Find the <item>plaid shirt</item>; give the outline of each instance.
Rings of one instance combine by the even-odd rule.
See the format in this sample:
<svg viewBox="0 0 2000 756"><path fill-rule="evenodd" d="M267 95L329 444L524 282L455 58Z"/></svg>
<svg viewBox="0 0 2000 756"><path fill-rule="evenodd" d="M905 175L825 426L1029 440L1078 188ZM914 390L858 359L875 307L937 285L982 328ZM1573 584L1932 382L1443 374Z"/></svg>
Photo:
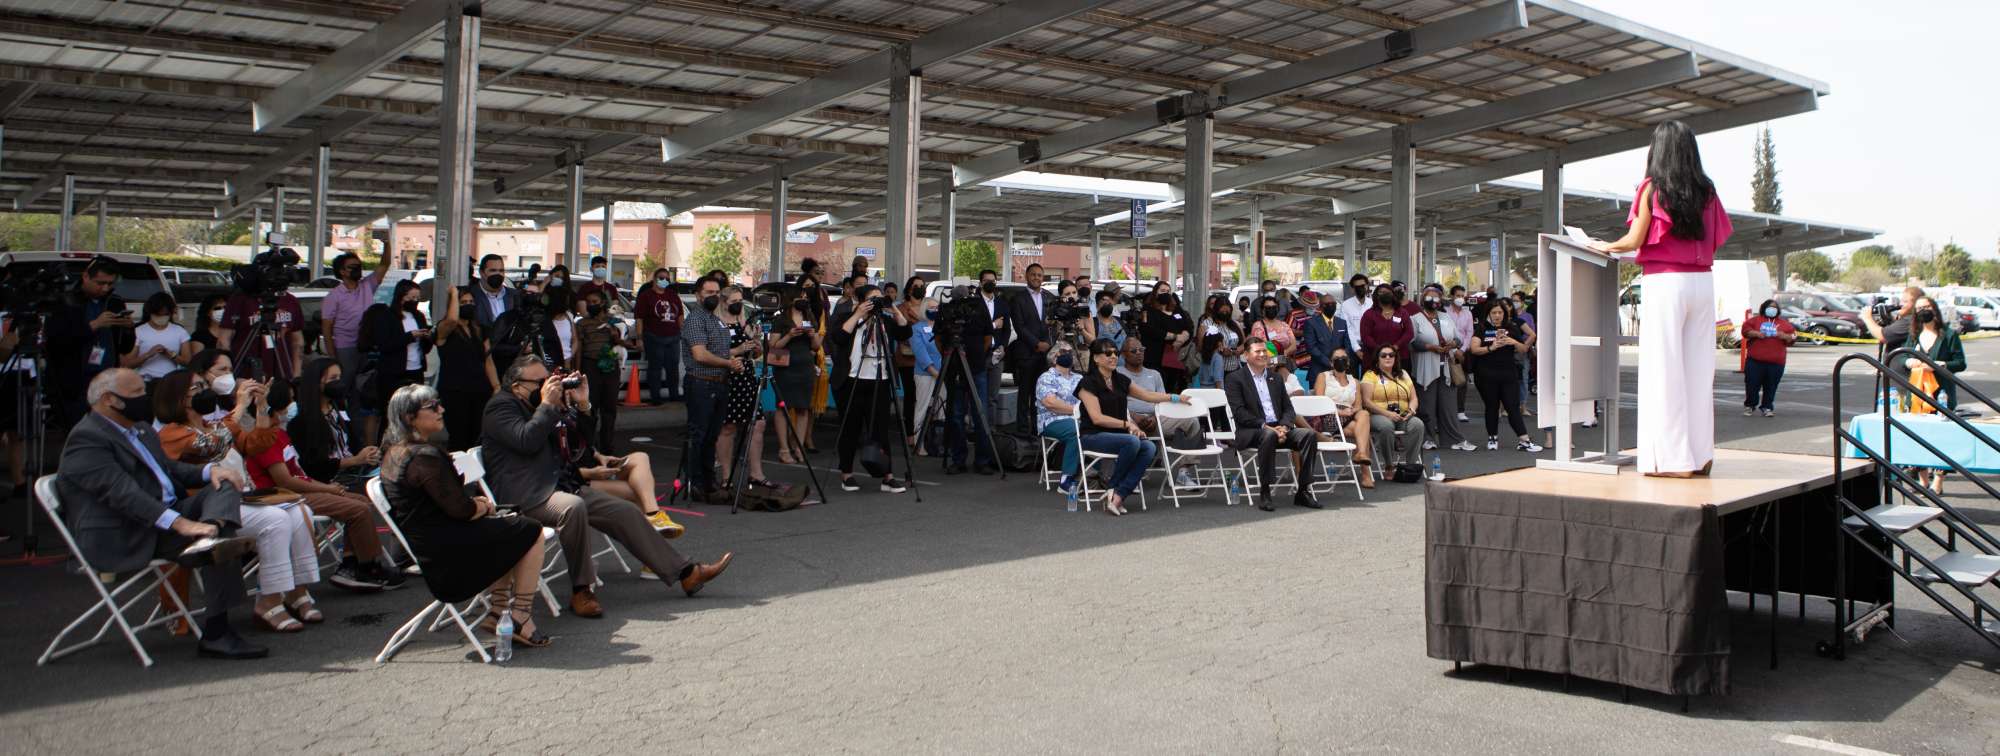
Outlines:
<svg viewBox="0 0 2000 756"><path fill-rule="evenodd" d="M713 313L699 308L692 308L687 311L682 333L681 346L683 361L688 374L711 380L722 379L726 373L726 369L703 364L695 360L692 349L697 345L704 346L713 356L728 359L730 347L730 338L728 330Z"/></svg>

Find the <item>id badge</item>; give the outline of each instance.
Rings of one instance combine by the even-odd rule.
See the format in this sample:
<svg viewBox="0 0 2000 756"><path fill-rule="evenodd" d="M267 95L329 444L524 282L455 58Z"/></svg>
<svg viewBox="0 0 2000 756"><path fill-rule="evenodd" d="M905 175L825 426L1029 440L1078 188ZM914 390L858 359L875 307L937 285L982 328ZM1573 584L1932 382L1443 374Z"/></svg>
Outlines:
<svg viewBox="0 0 2000 756"><path fill-rule="evenodd" d="M102 364L107 351L101 346L93 347L89 355L89 363L93 365L98 365Z"/></svg>

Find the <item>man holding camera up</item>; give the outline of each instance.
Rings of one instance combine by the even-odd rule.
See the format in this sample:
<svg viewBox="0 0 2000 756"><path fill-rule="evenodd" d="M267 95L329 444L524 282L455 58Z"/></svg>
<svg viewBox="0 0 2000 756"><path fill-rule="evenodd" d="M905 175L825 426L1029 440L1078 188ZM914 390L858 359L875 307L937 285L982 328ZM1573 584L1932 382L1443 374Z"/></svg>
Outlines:
<svg viewBox="0 0 2000 756"><path fill-rule="evenodd" d="M234 291L228 298L221 323L216 329L218 344L228 344L229 353L236 357L235 368L238 376L289 381L299 374L305 347L302 328L306 319L297 298L288 291L290 266L268 266L259 275L262 292ZM275 304L266 320L263 307L267 298ZM262 333L256 331L260 322L267 326ZM259 368L248 368L254 358Z"/></svg>
<svg viewBox="0 0 2000 756"><path fill-rule="evenodd" d="M530 354L515 359L502 378L502 389L487 404L482 425L482 453L490 485L502 508L514 508L523 516L557 530L569 571L572 611L583 618L602 617L603 610L593 591L596 575L588 531L593 528L618 542L662 579L675 579L689 597L726 569L733 556L727 552L714 563L696 564L676 552L634 503L584 485L573 493L557 490L563 464L564 422L575 422L571 413L591 412L587 391L575 375L552 374L540 359Z"/></svg>
<svg viewBox="0 0 2000 756"><path fill-rule="evenodd" d="M1041 374L1048 369L1047 354L1051 346L1046 319L1052 298L1042 289L1043 269L1039 264L1029 264L1023 273L1027 290L1016 296L1009 309L1015 338L1008 348L1008 362L1017 386L1017 430L1021 433L1031 435L1035 432L1033 414L1035 385Z"/></svg>
<svg viewBox="0 0 2000 756"><path fill-rule="evenodd" d="M46 343L48 380L45 385L53 400L57 422L63 426L74 426L90 408L83 388L103 370L113 367L135 339L134 322L124 308L124 301L113 292L120 275L119 264L111 258L99 256L86 266L73 298L46 320L43 333Z"/></svg>

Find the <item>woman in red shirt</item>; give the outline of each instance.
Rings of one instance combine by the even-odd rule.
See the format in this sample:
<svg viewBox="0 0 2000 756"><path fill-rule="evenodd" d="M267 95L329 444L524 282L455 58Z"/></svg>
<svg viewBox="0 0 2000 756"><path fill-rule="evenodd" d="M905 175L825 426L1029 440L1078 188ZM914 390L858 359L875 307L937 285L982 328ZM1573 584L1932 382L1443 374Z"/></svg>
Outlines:
<svg viewBox="0 0 2000 756"><path fill-rule="evenodd" d="M258 489L282 489L298 495L313 513L342 523L349 552L328 582L344 589L362 592L376 592L400 587L405 580L402 574L385 563L377 527L371 513L375 507L364 497L336 485L314 480L306 474L285 427L295 403L285 382L274 382L266 393L259 397L253 410L256 423L235 441L254 486Z"/></svg>
<svg viewBox="0 0 2000 756"><path fill-rule="evenodd" d="M1410 365L1410 346L1414 338L1414 327L1409 317L1403 313L1401 300L1388 283L1382 283L1375 288L1371 306L1361 318L1360 329L1363 354L1376 355L1382 347L1393 347L1396 351L1397 365Z"/></svg>
<svg viewBox="0 0 2000 756"><path fill-rule="evenodd" d="M1791 322L1780 317L1780 308L1774 299L1766 299L1745 322L1741 330L1745 358L1743 368L1746 388L1744 417L1752 416L1761 410L1763 417L1774 417L1775 392L1784 371L1787 349L1796 339L1796 329Z"/></svg>
<svg viewBox="0 0 2000 756"><path fill-rule="evenodd" d="M1645 176L1632 207L1627 235L1596 248L1607 253L1637 252L1636 261L1643 273L1640 312L1640 357L1638 387L1638 469L1643 475L1682 478L1708 474L1714 455L1713 373L1714 369L1714 287L1711 269L1715 251L1727 241L1733 228L1701 161L1693 130L1678 120L1659 123L1653 134Z"/></svg>

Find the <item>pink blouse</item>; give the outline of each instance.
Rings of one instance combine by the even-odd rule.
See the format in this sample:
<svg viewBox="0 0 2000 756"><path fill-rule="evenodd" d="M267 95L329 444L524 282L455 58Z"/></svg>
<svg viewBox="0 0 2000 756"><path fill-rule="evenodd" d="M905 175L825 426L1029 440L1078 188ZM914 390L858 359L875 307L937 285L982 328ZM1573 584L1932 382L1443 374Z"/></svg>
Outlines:
<svg viewBox="0 0 2000 756"><path fill-rule="evenodd" d="M1656 195L1650 204L1651 220L1647 235L1638 249L1637 261L1644 273L1707 272L1711 270L1716 250L1724 244L1733 232L1733 226L1718 197L1712 196L1703 211L1703 224L1708 238L1697 240L1684 239L1670 235L1671 219ZM1644 195L1651 182L1648 178L1640 186L1631 211L1628 215L1628 225L1636 221L1639 208L1638 196Z"/></svg>

